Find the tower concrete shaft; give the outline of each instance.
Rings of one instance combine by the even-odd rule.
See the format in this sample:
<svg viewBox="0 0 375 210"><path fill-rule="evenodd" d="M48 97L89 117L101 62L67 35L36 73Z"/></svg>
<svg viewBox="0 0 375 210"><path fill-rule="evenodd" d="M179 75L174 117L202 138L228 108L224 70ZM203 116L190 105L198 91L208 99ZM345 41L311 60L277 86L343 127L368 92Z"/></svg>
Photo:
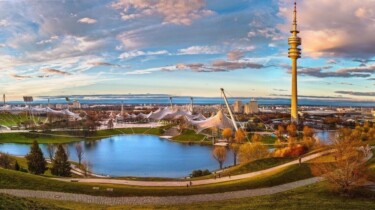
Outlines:
<svg viewBox="0 0 375 210"><path fill-rule="evenodd" d="M298 101L297 80L297 59L301 57L301 50L298 48L301 44L301 38L297 36L299 32L297 29L297 15L296 2L294 3L293 22L291 31L291 35L288 40L288 43L290 47L288 53L288 57L291 58L292 63L291 68L292 78L291 105L291 121L297 123L298 123Z"/></svg>

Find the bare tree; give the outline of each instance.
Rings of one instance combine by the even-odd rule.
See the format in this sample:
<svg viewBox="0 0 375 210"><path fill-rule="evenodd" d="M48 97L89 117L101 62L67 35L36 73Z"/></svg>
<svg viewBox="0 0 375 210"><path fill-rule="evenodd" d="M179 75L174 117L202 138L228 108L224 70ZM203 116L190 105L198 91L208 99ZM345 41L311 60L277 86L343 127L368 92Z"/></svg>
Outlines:
<svg viewBox="0 0 375 210"><path fill-rule="evenodd" d="M108 129L113 129L114 125L113 120L111 119L109 120L107 125Z"/></svg>
<svg viewBox="0 0 375 210"><path fill-rule="evenodd" d="M55 152L56 148L54 144L48 144L47 147L48 157L49 155L50 161L53 161L53 159Z"/></svg>
<svg viewBox="0 0 375 210"><path fill-rule="evenodd" d="M361 186L366 182L367 172L364 162L365 155L362 151L358 149L365 145L363 143L356 135L355 132L344 129L343 131L342 129L338 138L334 140L332 145L334 161L326 163L316 163L311 166L312 172L315 176L323 176L334 189L336 189L342 193L348 195L355 188Z"/></svg>
<svg viewBox="0 0 375 210"><path fill-rule="evenodd" d="M213 157L217 160L220 166L220 169L222 169L222 166L224 162L225 161L227 156L227 152L225 148L224 147L216 146L213 151L212 153Z"/></svg>
<svg viewBox="0 0 375 210"><path fill-rule="evenodd" d="M91 163L88 161L83 161L82 164L82 169L84 173L84 175L86 178L89 174L91 166Z"/></svg>
<svg viewBox="0 0 375 210"><path fill-rule="evenodd" d="M75 149L78 160L79 165L81 165L81 163L84 153L82 145L80 143L76 143L75 145Z"/></svg>

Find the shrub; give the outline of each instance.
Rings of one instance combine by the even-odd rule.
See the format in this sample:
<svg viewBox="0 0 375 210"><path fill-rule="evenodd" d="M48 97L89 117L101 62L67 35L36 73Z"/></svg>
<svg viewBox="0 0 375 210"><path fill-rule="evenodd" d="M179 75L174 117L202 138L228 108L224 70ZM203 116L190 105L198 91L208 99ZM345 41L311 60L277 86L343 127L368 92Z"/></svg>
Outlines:
<svg viewBox="0 0 375 210"><path fill-rule="evenodd" d="M196 170L192 171L191 177L197 177L209 175L212 173L207 169L203 170Z"/></svg>
<svg viewBox="0 0 375 210"><path fill-rule="evenodd" d="M298 144L291 147L287 147L278 149L275 150L273 154L274 157L298 157L304 154L308 151L308 148L306 146L299 144Z"/></svg>
<svg viewBox="0 0 375 210"><path fill-rule="evenodd" d="M241 162L245 162L252 161L263 158L267 157L269 154L268 149L269 148L261 143L257 142L255 143L246 143L242 145L241 146L239 152L239 157Z"/></svg>
<svg viewBox="0 0 375 210"><path fill-rule="evenodd" d="M11 158L8 154L0 153L0 167L7 169L12 169L12 162L14 161L13 158Z"/></svg>

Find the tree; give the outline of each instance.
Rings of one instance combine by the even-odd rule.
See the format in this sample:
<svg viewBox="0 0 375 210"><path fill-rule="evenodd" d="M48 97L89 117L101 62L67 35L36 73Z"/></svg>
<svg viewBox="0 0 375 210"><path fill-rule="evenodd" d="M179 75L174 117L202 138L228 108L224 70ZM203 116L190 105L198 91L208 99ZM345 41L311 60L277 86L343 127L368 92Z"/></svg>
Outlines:
<svg viewBox="0 0 375 210"><path fill-rule="evenodd" d="M7 169L11 169L12 168L12 164L13 160L12 159L8 154L0 153L0 167Z"/></svg>
<svg viewBox="0 0 375 210"><path fill-rule="evenodd" d="M107 125L108 129L113 129L114 126L113 119L111 119L109 120Z"/></svg>
<svg viewBox="0 0 375 210"><path fill-rule="evenodd" d="M239 152L239 157L241 162L246 162L253 161L255 160L264 158L268 156L269 154L268 147L258 142L254 142L256 143L248 143L241 145Z"/></svg>
<svg viewBox="0 0 375 210"><path fill-rule="evenodd" d="M81 165L81 163L84 153L82 145L80 143L76 143L75 145L75 149L78 160L79 165Z"/></svg>
<svg viewBox="0 0 375 210"><path fill-rule="evenodd" d="M260 142L262 140L262 136L258 134L254 134L251 139L251 140L253 143L258 142Z"/></svg>
<svg viewBox="0 0 375 210"><path fill-rule="evenodd" d="M315 133L314 129L313 129L308 126L304 126L303 131L303 132L304 137L313 137Z"/></svg>
<svg viewBox="0 0 375 210"><path fill-rule="evenodd" d="M315 142L315 140L314 136L315 132L314 129L311 128L307 126L304 126L303 131L303 141L304 145L308 148L312 148L314 146Z"/></svg>
<svg viewBox="0 0 375 210"><path fill-rule="evenodd" d="M47 169L47 163L39 146L37 142L37 141L34 140L31 146L30 152L24 157L27 159L28 171L29 169L30 173L40 175L38 174L43 174Z"/></svg>
<svg viewBox="0 0 375 210"><path fill-rule="evenodd" d="M323 176L328 182L331 186L339 191L344 194L349 195L351 191L355 188L363 185L366 181L367 174L366 173L366 167L364 161L365 156L364 152L357 149L365 145L363 143L359 138L352 138L356 135L347 135L349 131L345 129L340 131L339 138L335 139L330 147L333 151L334 161L326 163L316 163L311 166L312 172L315 176Z"/></svg>
<svg viewBox="0 0 375 210"><path fill-rule="evenodd" d="M51 173L54 175L59 176L70 176L71 174L71 167L69 162L68 161L68 157L65 151L63 146L60 144L57 149L54 159L52 163Z"/></svg>
<svg viewBox="0 0 375 210"><path fill-rule="evenodd" d="M246 134L244 130L240 128L241 129L238 129L235 133L235 137L234 139L236 143L242 143L244 142L246 138Z"/></svg>
<svg viewBox="0 0 375 210"><path fill-rule="evenodd" d="M288 125L287 128L287 132L290 138L291 137L297 137L297 128L295 124L293 123L292 123Z"/></svg>
<svg viewBox="0 0 375 210"><path fill-rule="evenodd" d="M89 175L91 164L89 161L83 161L83 162L81 166L82 171L83 169L84 175L86 177Z"/></svg>
<svg viewBox="0 0 375 210"><path fill-rule="evenodd" d="M232 150L233 153L234 167L237 163L237 158L240 147L240 144L238 143L232 143L230 146L231 151Z"/></svg>
<svg viewBox="0 0 375 210"><path fill-rule="evenodd" d="M14 170L19 171L21 169L18 163L18 161L16 161L14 166Z"/></svg>
<svg viewBox="0 0 375 210"><path fill-rule="evenodd" d="M234 161L234 165L238 164L237 163L237 158L240 146L244 141L246 137L246 133L241 128L236 131L234 140L235 142L230 145L230 149L232 150L233 154Z"/></svg>
<svg viewBox="0 0 375 210"><path fill-rule="evenodd" d="M228 142L229 140L233 135L233 132L231 128L226 128L222 131L222 135Z"/></svg>
<svg viewBox="0 0 375 210"><path fill-rule="evenodd" d="M224 147L216 146L213 151L212 153L213 157L217 160L220 166L220 169L222 169L222 166L224 162L225 161L227 156L227 152L225 148Z"/></svg>
<svg viewBox="0 0 375 210"><path fill-rule="evenodd" d="M48 144L47 147L48 156L49 156L51 162L53 161L53 157L55 153L56 148L54 144Z"/></svg>
<svg viewBox="0 0 375 210"><path fill-rule="evenodd" d="M277 128L276 134L278 139L282 139L283 135L284 133L285 135L285 129L283 125L278 125L278 130Z"/></svg>

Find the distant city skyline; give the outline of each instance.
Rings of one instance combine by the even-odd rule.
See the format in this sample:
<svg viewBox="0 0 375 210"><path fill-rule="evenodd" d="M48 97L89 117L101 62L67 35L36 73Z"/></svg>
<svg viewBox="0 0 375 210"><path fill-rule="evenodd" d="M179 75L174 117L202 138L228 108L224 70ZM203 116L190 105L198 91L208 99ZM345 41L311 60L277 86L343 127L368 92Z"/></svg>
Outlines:
<svg viewBox="0 0 375 210"><path fill-rule="evenodd" d="M232 0L191 0L187 1L175 0L148 1L144 0L40 1L0 1L0 94L6 94L8 100L21 100L23 95L41 96L66 95L125 94L166 94L180 96L196 96L219 97L221 87L235 97L285 97L291 93L290 63L287 54L294 0ZM299 61L298 78L298 93L304 96L359 100L375 100L375 71L374 44L375 19L374 0L355 1L325 0L298 0L298 19L300 34L302 41L302 57Z"/></svg>

